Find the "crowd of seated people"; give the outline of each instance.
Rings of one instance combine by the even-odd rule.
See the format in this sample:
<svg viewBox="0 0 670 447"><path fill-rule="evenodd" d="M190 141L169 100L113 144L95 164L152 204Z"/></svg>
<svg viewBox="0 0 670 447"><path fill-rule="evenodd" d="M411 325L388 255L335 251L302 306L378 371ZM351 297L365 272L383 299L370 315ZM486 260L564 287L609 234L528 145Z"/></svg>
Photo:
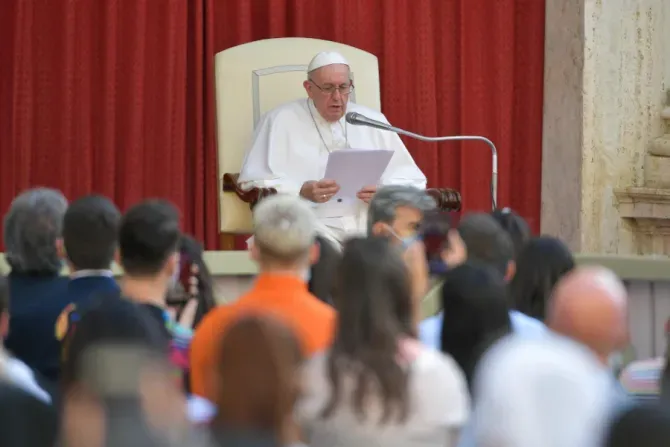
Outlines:
<svg viewBox="0 0 670 447"><path fill-rule="evenodd" d="M619 378L610 367L611 359L628 347L627 290L616 275L603 267L577 267L570 251L558 238L533 236L526 222L510 209L466 215L454 226L425 192L405 185L381 188L369 204L368 234L346 239L340 248L322 243L314 210L297 196L277 195L263 199L253 210L254 238L248 252L260 271L251 289L227 304L217 305L214 283L199 242L182 232L179 213L168 200L144 200L121 213L109 199L94 194L69 202L59 191L40 187L17 195L4 217L5 257L10 270L0 280L0 447L119 447L123 446L244 447L436 446L465 447L664 447L670 445L670 368L666 357L631 363ZM425 319L425 300L440 301L439 311ZM123 273L114 275L115 261Z"/></svg>

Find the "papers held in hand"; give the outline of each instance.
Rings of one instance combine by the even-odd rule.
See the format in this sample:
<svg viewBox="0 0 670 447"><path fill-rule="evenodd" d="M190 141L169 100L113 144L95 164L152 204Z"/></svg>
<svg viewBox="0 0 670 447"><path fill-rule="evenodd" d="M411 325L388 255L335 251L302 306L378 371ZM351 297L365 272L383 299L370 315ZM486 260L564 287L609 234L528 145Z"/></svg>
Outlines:
<svg viewBox="0 0 670 447"><path fill-rule="evenodd" d="M356 199L356 195L363 187L378 185L382 176L388 165L395 151L387 150L342 149L329 154L326 170L324 177L326 179L334 180L340 187L340 191L332 198L337 199Z"/></svg>

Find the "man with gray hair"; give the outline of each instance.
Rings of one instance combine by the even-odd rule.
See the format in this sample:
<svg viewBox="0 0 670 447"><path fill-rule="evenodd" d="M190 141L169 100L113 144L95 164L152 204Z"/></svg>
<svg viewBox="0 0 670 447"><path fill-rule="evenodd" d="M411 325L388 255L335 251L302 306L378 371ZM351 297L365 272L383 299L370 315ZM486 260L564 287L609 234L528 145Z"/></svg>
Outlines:
<svg viewBox="0 0 670 447"><path fill-rule="evenodd" d="M412 186L398 185L390 185L379 189L371 201L368 212L368 234L376 236L387 236L400 243L406 248L418 239L418 232L425 214L436 209L436 202L423 190Z"/></svg>
<svg viewBox="0 0 670 447"><path fill-rule="evenodd" d="M209 375L217 370L219 341L227 326L241 315L249 313L270 314L289 326L300 340L304 354L310 355L326 348L330 344L334 330L335 312L329 305L322 302L307 290L306 274L319 257L319 247L316 242L318 222L317 217L308 202L296 196L280 194L263 199L254 209L254 241L250 248L252 259L258 264L259 274L252 289L232 304L221 306L209 312L198 326L191 345L191 387L194 394L212 400L216 397L216 390L212 390L209 384L217 382Z"/></svg>
<svg viewBox="0 0 670 447"><path fill-rule="evenodd" d="M56 190L47 188L35 188L23 192L14 199L4 218L4 241L7 261L11 269L8 279L10 294L9 300L10 318L10 328L5 345L14 355L32 368L48 377L44 348L55 343L54 326L57 318L64 306L56 297L64 296L67 292L68 278L60 275L63 263L59 255L58 248L61 242L63 220L68 204L62 193Z"/></svg>

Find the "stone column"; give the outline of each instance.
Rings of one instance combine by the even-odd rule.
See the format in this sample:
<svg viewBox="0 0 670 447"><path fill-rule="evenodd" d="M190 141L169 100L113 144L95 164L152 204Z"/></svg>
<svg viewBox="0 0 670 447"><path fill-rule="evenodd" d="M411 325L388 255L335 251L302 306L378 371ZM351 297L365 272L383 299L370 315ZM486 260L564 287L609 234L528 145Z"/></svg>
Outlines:
<svg viewBox="0 0 670 447"><path fill-rule="evenodd" d="M635 223L622 217L614 191L618 188L644 186L645 156L652 141L664 133L661 115L665 100L665 89L670 87L670 0L546 0L545 78L542 190L542 232L565 239L573 250L585 253L611 253L630 254L647 251L634 236Z"/></svg>

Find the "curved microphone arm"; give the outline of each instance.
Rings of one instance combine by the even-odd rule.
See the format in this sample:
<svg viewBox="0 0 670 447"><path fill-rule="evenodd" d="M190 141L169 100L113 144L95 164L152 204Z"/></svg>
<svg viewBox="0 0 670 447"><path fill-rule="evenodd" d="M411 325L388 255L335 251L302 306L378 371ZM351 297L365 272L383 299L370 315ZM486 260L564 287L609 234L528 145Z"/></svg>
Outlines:
<svg viewBox="0 0 670 447"><path fill-rule="evenodd" d="M486 137L478 136L456 136L428 137L404 130L391 125L388 123L375 120L356 112L348 112L345 118L349 124L370 127L405 135L409 137L423 141L430 142L459 141L482 141L486 143L491 150L492 156L491 198L493 211L497 208L497 189L498 163L497 150L493 142Z"/></svg>
<svg viewBox="0 0 670 447"><path fill-rule="evenodd" d="M419 140L429 142L460 141L481 141L487 144L491 150L492 158L491 196L493 210L497 209L497 196L498 158L497 149L494 143L488 138L481 136L456 136L428 137L411 132L389 125L385 130L391 131L400 134Z"/></svg>

